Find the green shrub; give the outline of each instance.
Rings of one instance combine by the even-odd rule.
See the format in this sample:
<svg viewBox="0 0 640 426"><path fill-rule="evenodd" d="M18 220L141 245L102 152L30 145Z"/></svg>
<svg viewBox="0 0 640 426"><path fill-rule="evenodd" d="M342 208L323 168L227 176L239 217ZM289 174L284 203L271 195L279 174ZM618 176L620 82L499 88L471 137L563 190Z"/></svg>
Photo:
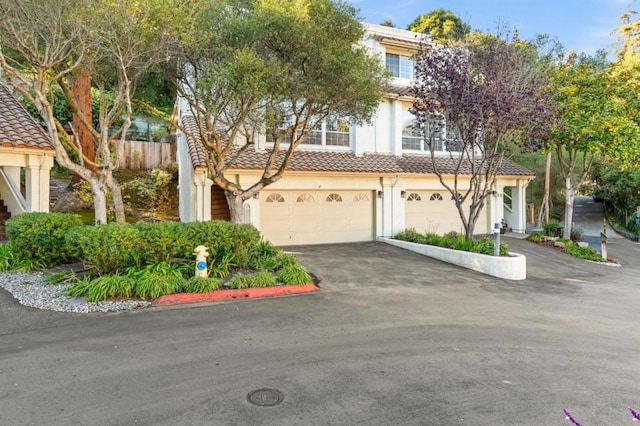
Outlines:
<svg viewBox="0 0 640 426"><path fill-rule="evenodd" d="M159 262L168 261L174 258L193 259L193 250L198 244L194 243L195 234L187 224L176 222L160 222L158 223L142 223L131 225L140 232L141 243L144 247L142 260L144 264L153 264Z"/></svg>
<svg viewBox="0 0 640 426"><path fill-rule="evenodd" d="M536 232L531 234L526 237L526 240L529 241L536 243L540 243L545 241L545 235L539 232Z"/></svg>
<svg viewBox="0 0 640 426"><path fill-rule="evenodd" d="M141 266L146 248L142 246L142 238L139 230L130 225L113 224L85 226L72 229L67 235L67 241L71 244L76 244L81 250L83 262L95 274L103 275L122 271L133 266Z"/></svg>
<svg viewBox="0 0 640 426"><path fill-rule="evenodd" d="M64 291L63 294L70 297L79 297L86 296L88 292L91 285L91 280L87 275L83 279L79 280L75 283L69 288Z"/></svg>
<svg viewBox="0 0 640 426"><path fill-rule="evenodd" d="M77 281L76 275L74 271L60 271L58 272L52 273L46 276L46 282L53 285L64 284Z"/></svg>
<svg viewBox="0 0 640 426"><path fill-rule="evenodd" d="M277 256L278 265L278 269L279 269L296 266L298 265L297 259L294 255L290 255L283 252Z"/></svg>
<svg viewBox="0 0 640 426"><path fill-rule="evenodd" d="M79 253L73 243L68 242L65 238L66 234L74 228L81 226L81 220L78 215L66 213L25 213L12 217L6 221L6 231L10 241L13 254L18 261L24 261L30 266L38 266L49 267L77 261Z"/></svg>
<svg viewBox="0 0 640 426"><path fill-rule="evenodd" d="M604 262L605 260L603 259L601 254L591 247L582 247L572 244L565 246L564 251L572 256L587 260L599 262Z"/></svg>
<svg viewBox="0 0 640 426"><path fill-rule="evenodd" d="M209 270L210 274L216 277L223 278L227 277L232 269L239 266L239 262L238 262L234 253L230 252L226 252L220 259L214 259L210 262L209 266Z"/></svg>
<svg viewBox="0 0 640 426"><path fill-rule="evenodd" d="M259 271L273 272L280 267L280 262L277 256L271 256L263 255L265 256L255 257L255 256L248 262L247 266L252 269Z"/></svg>
<svg viewBox="0 0 640 426"><path fill-rule="evenodd" d="M112 299L127 299L131 298L134 292L135 281L130 277L119 275L111 275L99 277L91 281L87 289L86 296L88 302L97 302Z"/></svg>
<svg viewBox="0 0 640 426"><path fill-rule="evenodd" d="M147 272L135 281L135 292L136 296L142 299L156 299L161 296L166 295L173 294L182 290L185 280L180 276L169 276L151 272Z"/></svg>
<svg viewBox="0 0 640 426"><path fill-rule="evenodd" d="M574 245L574 243L570 240L572 239L563 238L559 238L555 240L555 242L564 244L565 246L565 247Z"/></svg>
<svg viewBox="0 0 640 426"><path fill-rule="evenodd" d="M312 278L305 268L300 265L294 265L292 266L287 266L278 271L277 280L283 284L292 285L308 284L312 282Z"/></svg>
<svg viewBox="0 0 640 426"><path fill-rule="evenodd" d="M183 286L182 291L189 293L207 293L219 289L221 285L221 281L216 278L194 277L186 281Z"/></svg>
<svg viewBox="0 0 640 426"><path fill-rule="evenodd" d="M153 169L142 176L134 178L122 185L122 189L123 197L136 205L148 208L153 208L158 207L161 203L169 200L169 192L172 174L164 170L160 169Z"/></svg>
<svg viewBox="0 0 640 426"><path fill-rule="evenodd" d="M253 282L253 276L241 273L238 273L232 277L228 284L231 289L245 289L251 287Z"/></svg>
<svg viewBox="0 0 640 426"><path fill-rule="evenodd" d="M407 230L393 237L396 239L410 238L412 242L463 251L493 255L494 251L494 243L492 239L487 237L482 237L476 240L469 240L468 242L463 234L453 231L441 236L434 233L430 233L423 235L411 230L407 235ZM508 245L501 241L498 253L502 256L508 255ZM398 238L399 236L403 238Z"/></svg>
<svg viewBox="0 0 640 426"><path fill-rule="evenodd" d="M423 243L420 240L422 239L423 235L419 233L413 228L409 228L397 234L394 238L400 240L417 243Z"/></svg>
<svg viewBox="0 0 640 426"><path fill-rule="evenodd" d="M44 269L44 265L41 263L35 263L28 259L22 260L17 256L10 241L4 244L0 244L0 271L6 271L20 269L26 270L39 269Z"/></svg>
<svg viewBox="0 0 640 426"><path fill-rule="evenodd" d="M127 276L131 278L135 281L135 295L142 299L155 299L161 296L180 292L186 281L183 277L183 272L187 266L183 264L173 263L166 261L155 264L148 265L142 269L132 267L127 269Z"/></svg>
<svg viewBox="0 0 640 426"><path fill-rule="evenodd" d="M132 225L140 231L144 249L144 262L148 264L175 258L194 259L193 250L197 245L204 245L210 253L209 261L213 262L221 260L230 260L228 253L232 253L235 258L234 262L245 265L249 262L253 254L260 243L260 234L253 226L244 224L234 224L226 221L215 220L213 221L184 223L170 222L138 224Z"/></svg>
<svg viewBox="0 0 640 426"><path fill-rule="evenodd" d="M556 230L560 225L559 221L552 220L542 225L544 226L543 227L543 231L544 235L548 236L553 237L555 236Z"/></svg>
<svg viewBox="0 0 640 426"><path fill-rule="evenodd" d="M261 288L274 286L278 283L275 277L271 272L263 271L255 274L251 283L249 287L256 288Z"/></svg>

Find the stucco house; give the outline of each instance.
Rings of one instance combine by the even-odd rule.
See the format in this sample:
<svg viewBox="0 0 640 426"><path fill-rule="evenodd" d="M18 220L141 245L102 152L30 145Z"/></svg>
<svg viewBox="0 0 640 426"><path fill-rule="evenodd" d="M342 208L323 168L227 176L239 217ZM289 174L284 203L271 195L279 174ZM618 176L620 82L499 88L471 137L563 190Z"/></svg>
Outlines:
<svg viewBox="0 0 640 426"><path fill-rule="evenodd" d="M5 238L4 223L9 216L27 212L49 212L49 174L54 162L54 150L49 138L43 129L29 114L4 83L0 82L0 239Z"/></svg>
<svg viewBox="0 0 640 426"><path fill-rule="evenodd" d="M394 76L391 88L382 101L371 125L353 126L346 122L326 123L297 149L283 178L260 192L258 197L245 202L245 222L253 224L275 245L283 245L370 241L382 236L391 236L407 228L440 233L463 229L450 194L434 175L429 149L412 128L413 118L409 111L412 104L409 90L413 75L412 55L417 51L422 34L373 24L365 24L370 36L364 41L373 53L385 61L387 68ZM189 134L180 132L177 141L177 154L180 178L180 217L182 221L201 221L230 218L224 193L207 176L206 151L198 138L194 120L185 104L181 104L179 119ZM492 233L493 225L503 220L516 232L524 232L526 227L526 187L534 176L532 172L510 161L505 161L499 174L494 190L476 226L477 234ZM262 172L270 144L265 136L260 137L254 149L245 151L225 176L242 184L253 184ZM444 149L437 159L440 170L453 170L453 163Z"/></svg>

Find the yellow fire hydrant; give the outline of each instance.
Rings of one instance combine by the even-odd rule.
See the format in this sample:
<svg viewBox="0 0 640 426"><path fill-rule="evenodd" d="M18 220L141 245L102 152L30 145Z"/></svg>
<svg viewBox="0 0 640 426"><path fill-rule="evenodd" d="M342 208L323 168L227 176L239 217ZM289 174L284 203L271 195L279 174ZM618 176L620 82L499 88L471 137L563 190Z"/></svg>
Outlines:
<svg viewBox="0 0 640 426"><path fill-rule="evenodd" d="M193 253L196 257L195 274L196 277L204 277L204 278L208 277L207 258L210 255L207 249L204 245L200 245L195 248Z"/></svg>

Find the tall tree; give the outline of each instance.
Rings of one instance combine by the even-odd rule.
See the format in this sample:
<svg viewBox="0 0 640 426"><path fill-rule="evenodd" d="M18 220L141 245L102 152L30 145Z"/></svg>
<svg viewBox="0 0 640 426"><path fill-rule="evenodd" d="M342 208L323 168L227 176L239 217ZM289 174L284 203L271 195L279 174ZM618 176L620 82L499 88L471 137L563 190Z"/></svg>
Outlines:
<svg viewBox="0 0 640 426"><path fill-rule="evenodd" d="M57 163L77 174L91 186L94 202L96 223L106 223L107 201L107 189L111 190L118 222L124 222L124 208L119 186L112 172L117 168L126 132L131 122L132 107L131 98L136 80L149 64L157 60L162 44L162 32L157 29L157 17L165 15L159 11L159 2L155 0L133 0L124 5L108 0L51 0L44 2L37 0L6 0L0 3L0 65L7 81L28 102L35 106L47 127L55 148ZM95 146L95 157L83 151L81 144L69 137L62 122L53 114L56 109L54 92L58 88L62 89L64 98L74 114L74 128L76 132L89 134ZM74 94L72 81L87 73L101 97L96 127Z"/></svg>
<svg viewBox="0 0 640 426"><path fill-rule="evenodd" d="M434 43L445 43L460 40L470 32L470 26L462 21L460 18L451 11L440 8L432 11L426 14L420 15L410 24L408 25L407 30L428 34Z"/></svg>
<svg viewBox="0 0 640 426"><path fill-rule="evenodd" d="M550 94L546 91L548 75L538 63L535 47L523 42L510 43L497 36L473 33L460 45L426 46L416 58L416 78L411 90L416 98L412 111L427 143L430 147L433 167L441 183L452 195L468 240L473 237L475 225L489 196L504 158L518 152L538 150L550 121L551 103ZM454 171L440 170L436 161L436 139L443 139Z"/></svg>
<svg viewBox="0 0 640 426"><path fill-rule="evenodd" d="M626 97L627 86L611 75L603 52L593 56L577 55L570 52L553 73L553 79L557 88L555 99L559 108L560 120L550 135L550 146L556 153L565 183L565 202L564 237L569 238L572 227L573 207L575 192L586 181L594 161L597 157L611 157L628 164L637 158L637 140L640 135L638 124L633 118L637 113Z"/></svg>
<svg viewBox="0 0 640 426"><path fill-rule="evenodd" d="M360 43L365 33L353 7L340 1L326 0L222 0L215 2L195 0L188 10L190 16L176 19L175 61L168 67L168 73L174 73L179 94L188 104L189 113L194 117L196 128L183 128L183 132L203 141L208 153L209 174L214 183L224 190L233 222L241 222L243 202L265 187L281 179L296 148L329 116L338 116L355 124L370 119L377 109L387 77L378 59L370 56ZM256 138L265 134L272 146L261 177L253 184L244 186L225 174L243 151L254 148Z"/></svg>

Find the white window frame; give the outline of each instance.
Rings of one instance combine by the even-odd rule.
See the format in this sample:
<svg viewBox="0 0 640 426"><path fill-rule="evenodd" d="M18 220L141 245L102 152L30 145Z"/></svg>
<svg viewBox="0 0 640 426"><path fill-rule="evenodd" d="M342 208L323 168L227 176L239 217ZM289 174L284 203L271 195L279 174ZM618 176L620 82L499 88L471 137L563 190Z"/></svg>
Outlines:
<svg viewBox="0 0 640 426"><path fill-rule="evenodd" d="M391 73L393 77L400 79L407 80L413 80L415 75L414 64L413 58L409 56L402 55L395 53L385 53L385 68ZM394 59L397 58L397 70L395 63L391 63L390 59Z"/></svg>
<svg viewBox="0 0 640 426"><path fill-rule="evenodd" d="M430 147L418 130L415 128L416 120L415 116L407 110L405 110L402 115L402 150L406 152L425 153L430 152ZM444 141L442 136L447 134L446 124L441 127L440 136L436 141L436 145L434 152L438 154L449 154L450 152L445 149ZM408 145L412 143L414 147L409 148L404 146ZM430 131L426 128L424 132L428 133ZM461 151L450 151L453 153L457 153ZM429 123L425 123L425 127L431 124Z"/></svg>
<svg viewBox="0 0 640 426"><path fill-rule="evenodd" d="M310 132L303 142L298 147L303 149L306 148L316 148L320 147L329 149L350 150L352 146L353 139L352 135L353 131L353 125L347 120L334 113L321 122L319 128ZM330 120L341 121L349 127L347 131L334 130L330 129ZM340 139L346 139L346 143L337 144L332 141L332 135ZM282 145L288 145L288 141L282 141ZM273 144L273 141L267 140L267 144ZM339 129L340 124L336 125ZM267 134L267 138L269 138L269 134Z"/></svg>

